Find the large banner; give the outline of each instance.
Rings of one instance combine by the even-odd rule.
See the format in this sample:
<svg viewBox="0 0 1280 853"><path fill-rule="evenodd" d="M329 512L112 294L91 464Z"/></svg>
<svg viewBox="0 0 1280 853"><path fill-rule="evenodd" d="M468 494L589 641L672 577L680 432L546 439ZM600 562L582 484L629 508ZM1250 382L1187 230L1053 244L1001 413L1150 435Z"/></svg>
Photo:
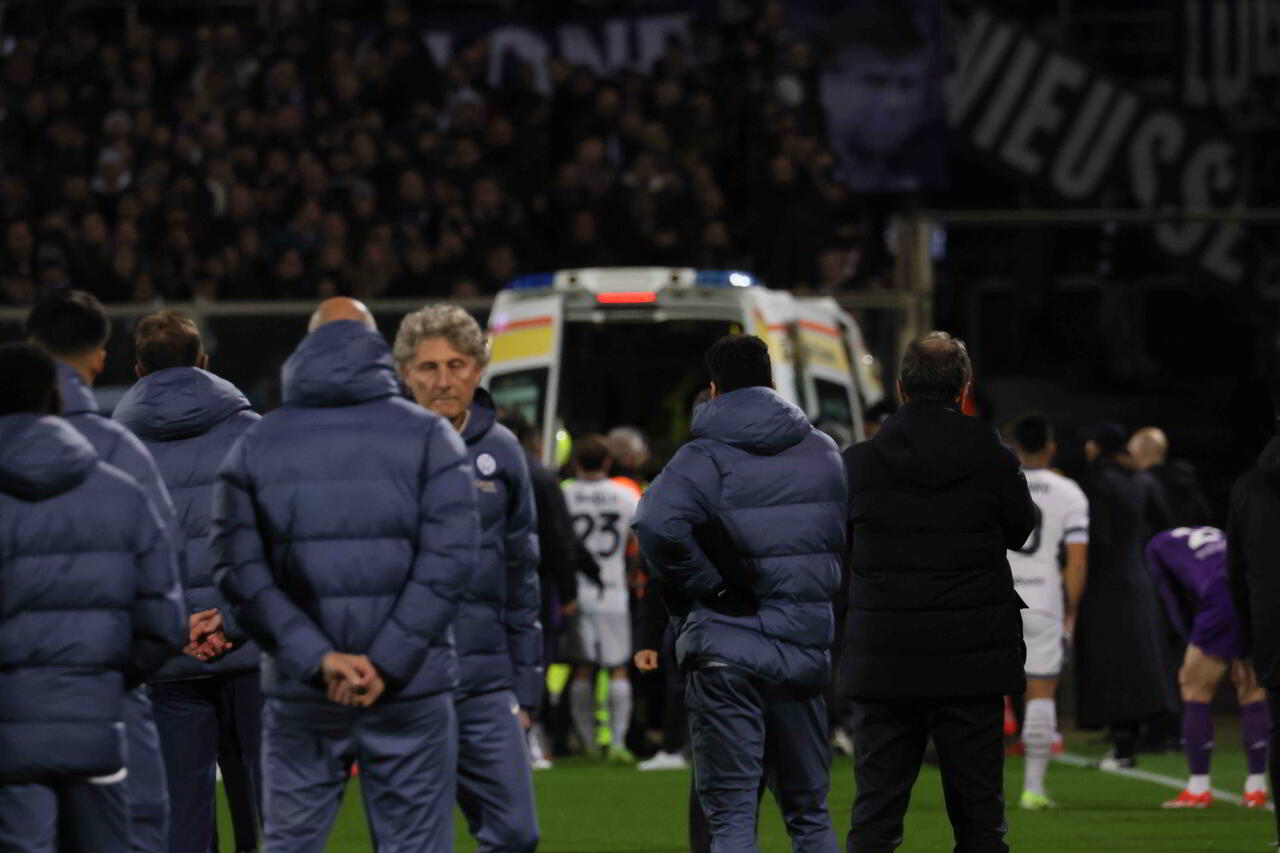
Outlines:
<svg viewBox="0 0 1280 853"><path fill-rule="evenodd" d="M498 86L513 62L525 62L532 68L538 90L548 94L551 89L548 66L551 59L562 59L573 65L584 65L604 76L627 68L648 73L656 61L666 53L672 43L690 45L693 13L689 11L622 16L544 26L488 17L458 18L426 24L423 34L424 42L438 66L443 68L455 54L481 38L489 40L489 83Z"/></svg>
<svg viewBox="0 0 1280 853"><path fill-rule="evenodd" d="M962 35L948 101L953 138L1019 178L1036 182L1068 204L1104 207L1134 206L1147 211L1177 212L1233 209L1244 201L1240 152L1226 138L1179 109L1150 101L1067 53L984 10L974 13ZM1245 275L1243 232L1238 223L1171 219L1155 227L1155 243L1171 257L1193 261L1202 272L1224 282L1239 283Z"/></svg>
<svg viewBox="0 0 1280 853"><path fill-rule="evenodd" d="M1184 102L1195 108L1213 108L1227 115L1243 117L1256 124L1268 123L1273 125L1280 120L1280 0L1182 0L1183 39L1181 47L1182 73L1180 88Z"/></svg>
<svg viewBox="0 0 1280 853"><path fill-rule="evenodd" d="M829 146L836 158L840 178L855 190L874 192L899 192L941 188L946 178L946 115L943 100L943 57L939 0L788 0L788 22L811 43L818 66L818 86Z"/></svg>

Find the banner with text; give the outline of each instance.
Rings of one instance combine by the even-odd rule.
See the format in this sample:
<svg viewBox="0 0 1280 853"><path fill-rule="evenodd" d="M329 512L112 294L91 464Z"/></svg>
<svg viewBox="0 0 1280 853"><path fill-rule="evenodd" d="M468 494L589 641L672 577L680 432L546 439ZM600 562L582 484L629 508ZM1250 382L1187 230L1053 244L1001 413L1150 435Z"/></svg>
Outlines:
<svg viewBox="0 0 1280 853"><path fill-rule="evenodd" d="M1086 63L1009 22L982 10L975 12L961 34L956 69L950 81L948 107L953 140L1019 178L1037 183L1069 205L1136 208L1170 213L1230 209L1244 203L1241 155L1230 141L1180 108L1148 100ZM1225 282L1240 283L1246 274L1244 231L1234 222L1172 219L1155 226L1155 243L1170 257L1192 261L1201 272Z"/></svg>

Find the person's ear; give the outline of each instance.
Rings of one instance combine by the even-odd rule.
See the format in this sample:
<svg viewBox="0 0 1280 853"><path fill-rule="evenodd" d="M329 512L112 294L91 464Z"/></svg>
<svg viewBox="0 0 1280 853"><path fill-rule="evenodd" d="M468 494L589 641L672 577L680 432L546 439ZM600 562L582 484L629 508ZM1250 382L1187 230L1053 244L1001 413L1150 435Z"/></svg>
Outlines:
<svg viewBox="0 0 1280 853"><path fill-rule="evenodd" d="M199 358L196 365L199 369L207 371L209 367L209 357L207 353L202 353Z"/></svg>
<svg viewBox="0 0 1280 853"><path fill-rule="evenodd" d="M900 380L895 383L900 400L904 403L909 402L910 399L903 386Z"/></svg>
<svg viewBox="0 0 1280 853"><path fill-rule="evenodd" d="M140 379L146 377L147 372L141 362L135 361L134 369L136 378Z"/></svg>
<svg viewBox="0 0 1280 853"><path fill-rule="evenodd" d="M1051 439L1046 446L1049 460L1052 461L1056 456L1058 451L1057 442Z"/></svg>
<svg viewBox="0 0 1280 853"><path fill-rule="evenodd" d="M715 382L711 382L709 385L709 390L710 398L713 399L719 396L719 392Z"/></svg>
<svg viewBox="0 0 1280 853"><path fill-rule="evenodd" d="M89 367L94 378L100 375L105 370L106 351L105 347L94 351L89 361Z"/></svg>

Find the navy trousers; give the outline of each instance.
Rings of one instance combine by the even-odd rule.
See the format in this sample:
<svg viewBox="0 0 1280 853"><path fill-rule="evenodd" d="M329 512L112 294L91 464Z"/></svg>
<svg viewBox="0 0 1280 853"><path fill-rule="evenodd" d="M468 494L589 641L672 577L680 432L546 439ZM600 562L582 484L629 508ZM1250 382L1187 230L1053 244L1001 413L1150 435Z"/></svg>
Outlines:
<svg viewBox="0 0 1280 853"><path fill-rule="evenodd" d="M689 710L697 792L710 828L712 853L756 853L759 849L756 836L756 819L761 778L766 778L781 811L795 853L835 853L837 847L827 808L830 768L826 706L820 690L773 684L735 667L715 666L690 672L685 699Z"/></svg>
<svg viewBox="0 0 1280 853"><path fill-rule="evenodd" d="M450 853L453 848L452 808L455 796L457 729L451 694L443 693L427 697L381 703L367 709L353 709L326 702L291 702L267 699L263 720L266 853L323 853L354 762L359 761L361 790L373 845L379 853Z"/></svg>
<svg viewBox="0 0 1280 853"><path fill-rule="evenodd" d="M87 781L69 780L50 784L0 785L0 853L82 853L87 850L96 853L129 853L129 803L124 780L108 784L95 784Z"/></svg>
<svg viewBox="0 0 1280 853"><path fill-rule="evenodd" d="M127 737L127 764L128 776L125 784L129 799L131 848L134 853L168 853L168 832L169 812L167 784L160 742L147 687L139 687L128 693L125 704L125 721Z"/></svg>
<svg viewBox="0 0 1280 853"><path fill-rule="evenodd" d="M477 853L524 853L537 849L539 831L527 744L519 720L519 705L512 691L502 690L487 693L458 695L455 699L459 730L457 799L477 844Z"/></svg>
<svg viewBox="0 0 1280 853"><path fill-rule="evenodd" d="M890 853L903 842L903 820L930 735L937 748L946 809L954 830L956 853L1007 853L1003 792L1003 699L999 696L954 699L869 701L856 699L852 704L852 731L855 748L854 769L857 788L847 846L848 853Z"/></svg>
<svg viewBox="0 0 1280 853"><path fill-rule="evenodd" d="M153 710L165 761L170 809L169 850L216 853L215 762L221 765L236 832L235 849L242 852L256 850L262 789L260 749L260 731L263 700L257 670L237 674L157 683L151 686Z"/></svg>

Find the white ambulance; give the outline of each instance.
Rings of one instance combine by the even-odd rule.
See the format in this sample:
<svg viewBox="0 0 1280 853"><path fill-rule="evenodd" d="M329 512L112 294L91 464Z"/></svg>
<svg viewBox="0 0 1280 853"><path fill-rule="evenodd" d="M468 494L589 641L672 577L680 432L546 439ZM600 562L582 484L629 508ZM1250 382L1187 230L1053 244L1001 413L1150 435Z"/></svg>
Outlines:
<svg viewBox="0 0 1280 853"><path fill-rule="evenodd" d="M839 423L855 441L863 438L861 412L885 396L876 361L868 351L856 321L830 297L804 297L768 288L746 272L677 268L596 268L564 270L520 278L496 296L487 324L493 354L486 382L499 407L516 409L543 435L546 462L553 463L557 440L628 424L644 430L660 459L666 457L688 438L691 403L708 381L702 356L714 340L731 332L749 332L769 344L777 391L803 409L816 424Z"/></svg>

